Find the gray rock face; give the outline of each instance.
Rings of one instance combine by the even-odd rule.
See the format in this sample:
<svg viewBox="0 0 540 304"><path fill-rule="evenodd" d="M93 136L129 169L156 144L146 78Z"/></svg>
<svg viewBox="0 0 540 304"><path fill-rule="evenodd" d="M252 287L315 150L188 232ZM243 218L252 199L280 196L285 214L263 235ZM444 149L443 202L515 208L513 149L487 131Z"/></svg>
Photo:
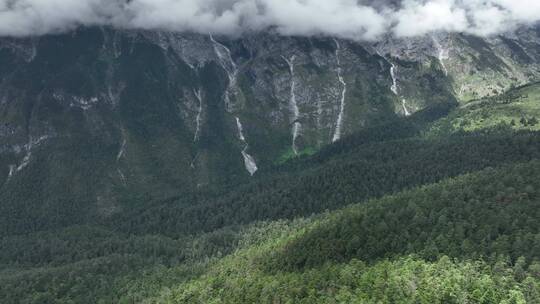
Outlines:
<svg viewBox="0 0 540 304"><path fill-rule="evenodd" d="M370 125L412 114L434 104L469 100L495 94L511 87L540 79L540 37L538 29L525 29L513 34L486 39L456 34L442 34L411 39L388 39L375 43L364 43L328 38L281 37L269 34L260 34L233 40L224 37L158 32L131 31L91 28L68 34L29 39L0 39L0 183L3 193L13 199L42 202L59 197L76 200L89 207L89 213L105 215L120 211L129 199L163 199L174 193L212 186L230 178L246 178L281 160L312 151ZM42 181L33 194L21 193L21 189L35 183L37 179Z"/></svg>
<svg viewBox="0 0 540 304"><path fill-rule="evenodd" d="M501 93L513 86L526 84L537 80L540 74L538 62L540 58L539 54L540 37L537 29L523 29L517 32L485 39L473 36L456 34L440 34L410 39L390 39L379 43L375 46L378 52L399 60L422 63L428 67L434 64L443 72L452 88L453 93L459 101L467 101ZM405 95L413 93L404 93Z"/></svg>

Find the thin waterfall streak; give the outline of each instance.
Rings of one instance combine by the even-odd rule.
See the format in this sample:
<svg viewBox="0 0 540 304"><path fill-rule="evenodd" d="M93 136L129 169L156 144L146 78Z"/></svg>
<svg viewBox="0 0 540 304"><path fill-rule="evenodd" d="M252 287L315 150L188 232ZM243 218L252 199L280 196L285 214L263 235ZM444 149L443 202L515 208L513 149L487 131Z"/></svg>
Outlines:
<svg viewBox="0 0 540 304"><path fill-rule="evenodd" d="M197 112L196 121L196 130L194 136L194 142L196 142L199 140L200 136L201 129L202 123L203 102L202 97L202 92L200 88L198 90L194 90L194 94L199 103L198 114Z"/></svg>
<svg viewBox="0 0 540 304"><path fill-rule="evenodd" d="M9 169L8 176L4 184L8 184L13 176L15 172L16 166L17 165L9 165Z"/></svg>
<svg viewBox="0 0 540 304"><path fill-rule="evenodd" d="M410 116L411 114L407 108L406 101L405 99L402 99L402 106L405 116Z"/></svg>
<svg viewBox="0 0 540 304"><path fill-rule="evenodd" d="M334 42L336 43L336 49L335 53L337 65L337 73L338 79L342 86L342 89L340 103L340 111L337 119L336 126L332 141L335 142L341 139L342 134L343 122L345 111L346 101L347 85L342 74L340 55L341 47L338 40L334 38Z"/></svg>
<svg viewBox="0 0 540 304"><path fill-rule="evenodd" d="M240 140L244 145L244 147L241 153L244 159L245 168L250 174L252 176L255 174L258 169L255 159L247 152L249 148L249 145L244 134L244 129L239 117L235 117L237 126L238 136Z"/></svg>
<svg viewBox="0 0 540 304"><path fill-rule="evenodd" d="M444 48L437 38L433 36L432 35L432 39L437 50L438 51L437 58L441 65L446 76L448 76L449 72L447 67L444 61L449 59L448 50Z"/></svg>
<svg viewBox="0 0 540 304"><path fill-rule="evenodd" d="M291 77L290 94L289 107L292 114L292 134L293 138L292 143L292 148L295 155L298 155L299 153L297 145L297 139L299 135L301 127L301 123L299 121L300 115L300 111L296 100L296 96L295 92L296 88L295 73L295 69L294 62L297 57L293 55L289 60L283 56L282 57L289 67L289 70Z"/></svg>
<svg viewBox="0 0 540 304"><path fill-rule="evenodd" d="M397 69L394 63L392 62L391 61L391 66L390 73L392 78L392 82L391 91L397 96L399 96L399 91L397 79L396 70Z"/></svg>
<svg viewBox="0 0 540 304"><path fill-rule="evenodd" d="M232 57L230 49L223 44L215 40L211 33L209 36L212 43L214 47L214 51L219 59L219 62L223 69L227 74L228 80L229 82L225 93L224 94L224 100L228 110L231 102L231 95L235 95L236 93L237 80L238 68Z"/></svg>
<svg viewBox="0 0 540 304"><path fill-rule="evenodd" d="M126 186L127 184L127 179L122 171L121 172L120 165L120 160L124 157L126 149L127 143L127 141L125 137L124 130L122 130L122 143L119 152L117 153L116 162L117 172L121 180L123 185Z"/></svg>

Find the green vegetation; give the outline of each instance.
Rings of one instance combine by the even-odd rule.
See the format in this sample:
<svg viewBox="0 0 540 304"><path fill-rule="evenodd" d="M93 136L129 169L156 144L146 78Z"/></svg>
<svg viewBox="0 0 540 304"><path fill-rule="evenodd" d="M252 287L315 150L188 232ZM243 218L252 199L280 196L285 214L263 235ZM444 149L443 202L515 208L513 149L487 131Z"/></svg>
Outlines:
<svg viewBox="0 0 540 304"><path fill-rule="evenodd" d="M303 159L255 179L252 183L238 186L232 191L223 191L208 195L171 200L151 207L127 210L120 215L112 218L110 225L127 233L154 233L177 237L179 233L193 233L208 232L231 225L244 225L259 220L267 220L308 216L312 214L335 209L372 198L379 197L424 184L433 183L445 178L507 163L527 161L540 157L540 135L535 133L509 135L459 136L437 140L414 139L367 143L363 145L350 144L351 150L331 151L325 150L311 158Z"/></svg>
<svg viewBox="0 0 540 304"><path fill-rule="evenodd" d="M525 279L517 279L516 274L522 272L506 264L491 267L482 262L458 262L442 256L438 261L430 262L412 257L403 257L393 260L386 260L369 265L357 260L342 264L327 264L319 268L302 272L269 274L245 268L245 264L235 265L244 267L240 268L241 272L224 271L210 274L208 279L184 284L170 294L149 300L148 303L289 303L419 303L427 304L468 303L536 303L540 298L540 280L527 273Z"/></svg>
<svg viewBox="0 0 540 304"><path fill-rule="evenodd" d="M450 133L461 132L469 132L498 127L517 130L540 130L540 83L536 83L513 89L502 95L469 102L457 109L447 117L438 121L429 129L428 134L437 136L441 136Z"/></svg>
<svg viewBox="0 0 540 304"><path fill-rule="evenodd" d="M357 303L470 303L537 303L540 299L540 237L538 219L540 207L540 183L537 177L540 172L540 162L534 161L526 164L483 171L363 204L355 205L334 213L322 215L293 232L252 246L223 259L209 269L205 275L167 290L149 303L332 303L336 302Z"/></svg>
<svg viewBox="0 0 540 304"><path fill-rule="evenodd" d="M182 128L172 120L158 120L169 108L148 109L140 99L129 106L153 126L165 122L168 134L125 116L125 123L135 124L126 135L132 150L119 161L115 159L119 149L117 139L101 143L85 132L68 144L52 138L53 143L72 158L41 148L50 155L47 162L38 162L20 174L39 184L34 190L20 177L15 177L0 197L7 199L0 206L0 303L286 303L540 303L540 131L536 117L540 118L540 85L535 84L453 109L453 103L439 103L406 119L391 118L317 151L306 148L298 158L287 151L275 165L266 167L250 180L230 172L229 166L219 167L221 181L209 190L193 191L194 181L167 165L176 159L170 155L182 144L170 135ZM85 192L65 180L69 176L76 180L88 180L124 189L116 205L92 206L94 191ZM142 178L125 187L106 174L109 164L122 166L122 162L145 163L150 170L163 171L158 181L151 172L134 172ZM203 134L202 146L230 150L238 143L217 134ZM142 45L133 56L149 57L158 58ZM139 143L148 141L171 149L155 151ZM64 168L62 173L47 179L48 166ZM145 87L127 89L129 96L145 95ZM219 164L219 158L207 151L200 156ZM64 200L50 200L58 197L54 189L64 188ZM38 208L26 201L53 201ZM172 186L185 178L186 188L176 189ZM215 67L209 66L201 77L209 77ZM181 156L191 162L189 147ZM75 158L83 156L91 162L79 163ZM140 186L144 191L131 193L133 188ZM239 155L228 161L241 162ZM159 68L152 73L162 78ZM121 212L106 212L113 207Z"/></svg>
<svg viewBox="0 0 540 304"><path fill-rule="evenodd" d="M291 147L291 149L289 149L279 157L275 164L280 165L284 164L289 161L299 157L310 156L311 156L317 153L317 150L314 148L307 148L303 150L298 152L298 154L294 153L294 152Z"/></svg>
<svg viewBox="0 0 540 304"><path fill-rule="evenodd" d="M521 165L506 167L497 170L487 169L478 173L444 181L440 183L357 205L352 206L333 214L299 238L289 242L284 250L271 258L272 262L267 269L299 269L321 265L330 260L341 262L354 258L369 261L402 255L415 254L427 259L433 259L442 254L457 258L491 258L495 255L505 255L516 261L521 255L529 260L540 259L540 224L535 220L540 214L540 181L536 178L540 168L540 162L535 161Z"/></svg>
<svg viewBox="0 0 540 304"><path fill-rule="evenodd" d="M449 303L445 294L457 303L464 303L480 295L490 295L483 303L521 303L534 303L538 286L536 271L540 242L538 176L540 172L538 134L533 132L458 135L436 139L391 139L392 130L387 126L349 138L312 156L289 162L233 190L187 196L154 203L155 208L135 208L107 221L57 230L3 237L0 243L0 301L7 303L97 303L131 303L148 302L221 303L289 301L302 303L342 301L351 302L384 301L403 294L404 303ZM395 123L395 130L415 135L418 129L408 124ZM514 276L515 269L523 270Z"/></svg>

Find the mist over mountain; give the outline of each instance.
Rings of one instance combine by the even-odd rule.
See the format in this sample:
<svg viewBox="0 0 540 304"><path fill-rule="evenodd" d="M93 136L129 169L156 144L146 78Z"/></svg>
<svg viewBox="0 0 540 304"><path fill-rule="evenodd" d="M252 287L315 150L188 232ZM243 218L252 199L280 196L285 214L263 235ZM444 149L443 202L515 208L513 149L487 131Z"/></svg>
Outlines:
<svg viewBox="0 0 540 304"><path fill-rule="evenodd" d="M303 36L324 35L359 40L375 40L389 34L399 37L410 37L436 32L459 32L487 36L513 30L517 27L537 23L540 19L540 2L525 0L413 0L394 1L324 0L133 0L53 0L49 1L33 0L0 0L0 36L28 36L67 31L82 26L103 25L127 29L142 29L221 34L237 36L249 32L272 30L284 35L299 35Z"/></svg>

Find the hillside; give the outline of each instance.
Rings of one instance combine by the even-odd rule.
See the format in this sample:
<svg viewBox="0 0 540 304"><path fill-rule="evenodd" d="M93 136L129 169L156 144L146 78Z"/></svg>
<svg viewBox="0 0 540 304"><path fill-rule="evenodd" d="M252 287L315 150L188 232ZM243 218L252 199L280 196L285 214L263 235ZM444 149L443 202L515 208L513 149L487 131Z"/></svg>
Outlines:
<svg viewBox="0 0 540 304"><path fill-rule="evenodd" d="M237 255L245 251L257 266L253 283L271 277L279 282L286 279L275 273L285 272L291 287L301 283L290 281L306 271L322 284L331 284L341 276L317 278L323 272L336 275L352 260L350 267L368 267L374 273L401 272L411 268L423 270L418 278L427 280L441 271L448 272L449 280L464 267L469 272L458 275L484 277L492 268L491 257L503 255L510 266L522 255L528 265L537 259L534 247L512 247L519 242L535 243L537 189L536 180L540 150L538 134L531 131L459 134L440 138L422 138L421 119L415 117L392 124L394 130L385 125L350 137L311 156L288 162L236 188L195 195L152 203L153 207L141 202L122 215L104 221L96 220L84 225L61 229L48 228L46 223L39 229L46 231L3 237L1 241L0 274L5 302L10 303L18 299L38 303L94 303L94 299L101 299L103 303L114 303L123 299L129 303L154 296L164 288L176 289L175 300L190 302L179 295L211 280L224 277L214 269L235 260L233 270L253 266ZM3 222L6 228L24 219L6 211ZM63 218L52 210L39 216L53 222ZM490 240L472 232L482 224L487 226L479 232L490 234ZM221 294L203 293L201 303L207 303L209 297L221 298ZM503 274L490 279L508 281L513 277ZM28 215L24 217L31 228L38 222ZM232 294L229 303L234 303L244 291ZM489 287L508 292L508 288L494 284ZM407 190L438 182L439 184L411 191ZM416 215L423 215L421 223L413 224ZM372 236L356 233L358 229L368 231ZM476 261L480 257L490 257L482 264ZM258 290L255 285L251 291L255 300ZM472 287L465 282L459 287L467 290ZM361 297L376 296L368 292ZM483 219L490 223L475 223ZM440 231L455 231L449 235ZM387 239L377 234L393 236ZM424 233L417 239L418 230ZM499 299L510 296L502 293ZM392 138L397 133L402 139ZM363 201L360 205L345 207ZM28 229L20 225L17 230ZM452 257L450 262L442 256Z"/></svg>
<svg viewBox="0 0 540 304"><path fill-rule="evenodd" d="M442 136L445 134L459 132L469 132L492 128L506 128L518 130L539 130L540 124L538 120L540 115L540 83L533 83L527 85L512 89L500 95L483 99L472 101L464 104L447 117L433 124L427 133Z"/></svg>
<svg viewBox="0 0 540 304"><path fill-rule="evenodd" d="M0 38L0 287L0 304L239 303L540 303L540 43L540 27L532 26L496 36L479 37L464 33L440 33L408 38L383 37L377 41L357 41L321 36L281 36L269 31L236 37L93 26L34 37Z"/></svg>
<svg viewBox="0 0 540 304"><path fill-rule="evenodd" d="M535 161L496 170L490 169L372 201L320 216L281 237L267 240L222 259L210 268L205 275L169 290L163 290L160 296L148 302L191 303L331 303L345 301L349 303L395 303L537 303L540 299L540 265L538 261L540 249L538 218L540 162Z"/></svg>
<svg viewBox="0 0 540 304"><path fill-rule="evenodd" d="M389 301L402 297L403 302L439 303L476 301L482 303L536 303L540 294L538 205L540 164L535 160L481 171L346 207L337 211L290 221L263 222L241 227L224 229L192 238L182 238L176 241L163 237L151 236L126 238L120 234L81 227L59 233L4 239L3 248L19 248L20 252L3 251L2 261L12 264L1 271L2 293L8 297L3 300L25 299L30 303L70 303L92 303L93 298L108 302L189 303L268 303L293 301L300 303L347 301ZM35 246L37 238L43 240L39 248ZM44 260L48 253L53 260Z"/></svg>

